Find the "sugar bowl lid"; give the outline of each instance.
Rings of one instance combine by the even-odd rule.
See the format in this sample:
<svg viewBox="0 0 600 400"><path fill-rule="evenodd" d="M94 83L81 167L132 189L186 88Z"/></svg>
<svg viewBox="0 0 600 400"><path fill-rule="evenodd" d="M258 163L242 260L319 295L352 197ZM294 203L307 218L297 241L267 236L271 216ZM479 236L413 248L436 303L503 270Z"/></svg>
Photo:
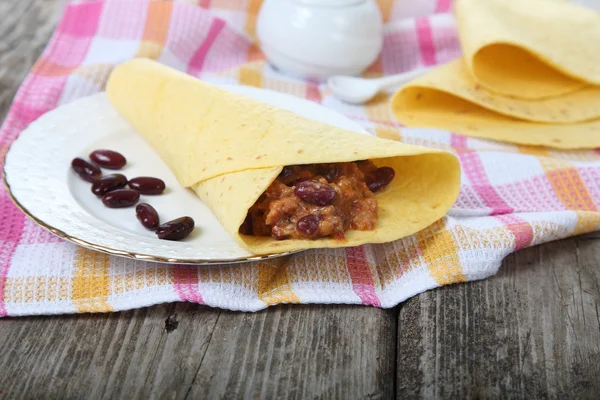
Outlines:
<svg viewBox="0 0 600 400"><path fill-rule="evenodd" d="M291 0L294 2L306 5L314 6L327 7L338 7L349 6L363 3L367 0Z"/></svg>

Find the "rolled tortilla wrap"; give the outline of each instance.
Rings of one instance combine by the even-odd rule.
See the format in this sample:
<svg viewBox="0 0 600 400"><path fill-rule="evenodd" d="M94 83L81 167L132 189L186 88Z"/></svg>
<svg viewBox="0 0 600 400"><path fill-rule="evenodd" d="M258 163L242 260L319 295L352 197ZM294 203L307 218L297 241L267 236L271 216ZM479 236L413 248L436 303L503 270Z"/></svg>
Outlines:
<svg viewBox="0 0 600 400"><path fill-rule="evenodd" d="M310 248L331 248L392 241L412 234L428 226L443 216L457 198L460 186L460 166L455 156L446 152L368 136L304 118L293 113L211 85L150 60L136 59L118 66L111 75L107 87L108 98L121 115L147 140L173 172L182 186L192 189L212 211L227 231L239 244L255 254L268 254ZM275 179L285 165L344 162L371 159L376 165L393 167L397 175L390 185L376 196L379 204L379 219L375 229L370 231L348 230L344 241L328 238L312 240L276 240L271 237L241 235L238 231L250 208Z"/></svg>

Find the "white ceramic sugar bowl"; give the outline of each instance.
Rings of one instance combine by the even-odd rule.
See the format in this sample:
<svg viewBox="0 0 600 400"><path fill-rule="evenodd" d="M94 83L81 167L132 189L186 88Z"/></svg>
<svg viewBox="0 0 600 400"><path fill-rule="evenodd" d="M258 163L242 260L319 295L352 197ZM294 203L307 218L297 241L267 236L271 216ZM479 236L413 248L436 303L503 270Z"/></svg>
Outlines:
<svg viewBox="0 0 600 400"><path fill-rule="evenodd" d="M317 80L324 80L333 75L358 75L374 62L381 51L383 43L383 24L380 11L375 0L264 0L258 16L257 25L257 34L262 49L270 63L283 72L294 76Z"/></svg>

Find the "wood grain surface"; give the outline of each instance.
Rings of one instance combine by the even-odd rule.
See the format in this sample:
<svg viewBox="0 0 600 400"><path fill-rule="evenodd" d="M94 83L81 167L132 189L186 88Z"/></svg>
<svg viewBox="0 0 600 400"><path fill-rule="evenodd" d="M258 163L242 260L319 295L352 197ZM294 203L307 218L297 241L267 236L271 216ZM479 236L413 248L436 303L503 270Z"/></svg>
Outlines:
<svg viewBox="0 0 600 400"><path fill-rule="evenodd" d="M188 303L179 303L152 307L123 313L44 317L15 318L0 323L0 337L4 338L3 351L0 360L0 397L17 398L24 394L31 398L94 398L109 399L154 398L158 399L235 398L350 398L393 398L396 334L396 311L353 306L328 307L320 306L289 306L277 307L255 314L228 312Z"/></svg>
<svg viewBox="0 0 600 400"><path fill-rule="evenodd" d="M503 397L533 399L542 398L598 398L600 387L600 319L599 315L600 291L600 248L597 236L589 236L564 240L520 251L507 257L497 276L485 281L472 282L427 292L406 302L400 310L398 336L397 385L399 394L427 398L496 398Z"/></svg>
<svg viewBox="0 0 600 400"><path fill-rule="evenodd" d="M254 314L235 313L187 303L161 305L129 312L46 317L7 318L0 321L0 398L111 399L154 398L158 399L233 398L347 399L430 398L597 398L600 391L600 233L523 250L506 258L498 275L483 281L445 287L422 294L391 310L352 306L279 306ZM45 45L66 0L0 0L0 121L4 117L18 85Z"/></svg>

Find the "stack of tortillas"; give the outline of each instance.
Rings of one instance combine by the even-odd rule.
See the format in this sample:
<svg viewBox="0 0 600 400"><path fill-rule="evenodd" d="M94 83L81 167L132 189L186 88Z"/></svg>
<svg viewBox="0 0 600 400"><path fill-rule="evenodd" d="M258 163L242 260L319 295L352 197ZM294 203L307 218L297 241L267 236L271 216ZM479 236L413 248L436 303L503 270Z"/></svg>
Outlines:
<svg viewBox="0 0 600 400"><path fill-rule="evenodd" d="M400 89L392 98L392 109L399 121L408 126L441 128L465 135L521 144L538 145L567 149L600 147L600 14L569 2L556 0L456 0L454 5L464 57L436 69Z"/></svg>

